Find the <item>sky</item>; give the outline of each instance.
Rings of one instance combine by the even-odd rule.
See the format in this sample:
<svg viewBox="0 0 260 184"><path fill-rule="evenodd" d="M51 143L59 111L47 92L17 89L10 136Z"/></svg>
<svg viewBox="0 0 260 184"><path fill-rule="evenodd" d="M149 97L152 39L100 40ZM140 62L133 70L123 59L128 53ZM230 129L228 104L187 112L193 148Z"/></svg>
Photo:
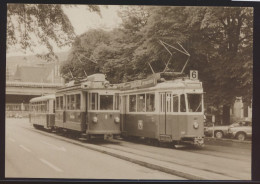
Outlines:
<svg viewBox="0 0 260 184"><path fill-rule="evenodd" d="M86 5L79 5L76 7L63 7L64 12L66 13L72 24L74 28L76 35L80 35L85 32L89 29L98 28L107 29L107 30L115 28L119 26L121 22L121 20L117 13L118 9L119 11L119 6L115 5L111 5L107 6L100 5L101 15L101 16L97 13L88 11ZM21 52L19 48L13 49L9 49L11 50L7 52L7 57L9 56L26 55L34 55L38 53L41 54L45 50L39 46L34 49L34 53L27 51L26 52L26 53ZM61 48L61 49L56 46L54 46L54 51L56 52L60 52L69 51L71 47L65 47Z"/></svg>

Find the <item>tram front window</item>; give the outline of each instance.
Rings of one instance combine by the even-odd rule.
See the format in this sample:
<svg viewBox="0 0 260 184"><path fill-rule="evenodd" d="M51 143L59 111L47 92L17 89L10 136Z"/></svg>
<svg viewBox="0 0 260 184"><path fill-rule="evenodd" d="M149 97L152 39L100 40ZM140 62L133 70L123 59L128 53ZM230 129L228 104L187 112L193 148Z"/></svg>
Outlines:
<svg viewBox="0 0 260 184"><path fill-rule="evenodd" d="M113 110L113 95L100 95L100 110Z"/></svg>
<svg viewBox="0 0 260 184"><path fill-rule="evenodd" d="M202 112L202 94L187 94L188 104L188 108L189 112Z"/></svg>

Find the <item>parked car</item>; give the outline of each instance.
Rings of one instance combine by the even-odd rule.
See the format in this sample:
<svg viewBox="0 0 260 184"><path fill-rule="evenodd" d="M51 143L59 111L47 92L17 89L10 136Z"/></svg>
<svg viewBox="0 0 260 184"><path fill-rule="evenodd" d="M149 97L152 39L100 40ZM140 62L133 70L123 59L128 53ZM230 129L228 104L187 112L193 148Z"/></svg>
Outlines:
<svg viewBox="0 0 260 184"><path fill-rule="evenodd" d="M238 140L243 141L247 138L251 138L252 136L252 122L250 121L241 121L237 123L239 125L237 126L233 126L231 125L228 129L228 134L230 137L238 139Z"/></svg>
<svg viewBox="0 0 260 184"><path fill-rule="evenodd" d="M229 127L237 127L241 125L238 123L234 123L230 125L214 125L213 127L213 123L209 123L204 126L204 132L205 136L209 136L209 137L213 136L213 131L214 133L214 137L218 138L229 137L228 131Z"/></svg>
<svg viewBox="0 0 260 184"><path fill-rule="evenodd" d="M213 131L214 133L214 137L218 138L222 138L227 136L229 125L222 125L224 126L220 125L211 125L207 127L204 127L204 132L205 136L213 136Z"/></svg>

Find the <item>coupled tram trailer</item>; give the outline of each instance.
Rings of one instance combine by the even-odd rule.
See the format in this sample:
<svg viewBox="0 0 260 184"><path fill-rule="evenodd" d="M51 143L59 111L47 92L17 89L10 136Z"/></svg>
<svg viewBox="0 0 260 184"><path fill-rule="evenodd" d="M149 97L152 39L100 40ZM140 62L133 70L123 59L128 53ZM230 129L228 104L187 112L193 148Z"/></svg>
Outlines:
<svg viewBox="0 0 260 184"><path fill-rule="evenodd" d="M29 105L29 112L30 110L29 116L29 120L32 125L36 128L44 128L48 130L49 130L53 129L55 122L55 96L53 93L52 95L48 95L31 99Z"/></svg>
<svg viewBox="0 0 260 184"><path fill-rule="evenodd" d="M193 77L187 78L184 77L172 79L167 81L161 78L160 74L153 75L153 76L144 80L135 81L118 85L121 90L120 96L121 104L120 113L122 137L136 137L143 138L151 142L159 144L161 142L167 142L175 144L173 145L186 143L196 145L200 147L204 146L204 133L203 114L204 110L203 101L203 91L202 84L192 72Z"/></svg>
<svg viewBox="0 0 260 184"><path fill-rule="evenodd" d="M119 91L115 85L111 85L106 79L105 81L105 75L101 74L94 74L78 82L73 81L69 83L64 87L61 88L56 91L54 99L55 99L55 119L52 128L58 131L67 131L72 132L78 135L85 139L97 138L101 138L108 139L114 136L120 135L120 123L119 100Z"/></svg>

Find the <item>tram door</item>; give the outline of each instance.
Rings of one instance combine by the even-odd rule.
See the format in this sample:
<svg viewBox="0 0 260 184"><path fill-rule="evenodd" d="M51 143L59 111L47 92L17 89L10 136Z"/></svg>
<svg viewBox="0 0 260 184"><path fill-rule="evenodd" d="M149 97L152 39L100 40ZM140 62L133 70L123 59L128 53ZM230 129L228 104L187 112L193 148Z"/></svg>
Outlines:
<svg viewBox="0 0 260 184"><path fill-rule="evenodd" d="M168 117L170 112L172 112L172 93L170 92L161 92L163 93L159 93L159 127L159 131L160 135L171 135L172 129L172 125L170 121L169 122L169 117Z"/></svg>

